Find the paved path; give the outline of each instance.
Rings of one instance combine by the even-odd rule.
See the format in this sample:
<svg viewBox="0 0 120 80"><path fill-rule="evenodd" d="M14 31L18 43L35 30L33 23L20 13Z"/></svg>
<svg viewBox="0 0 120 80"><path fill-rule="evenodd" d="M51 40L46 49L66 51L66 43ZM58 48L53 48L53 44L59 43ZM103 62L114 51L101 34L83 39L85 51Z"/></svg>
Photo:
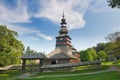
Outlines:
<svg viewBox="0 0 120 80"><path fill-rule="evenodd" d="M44 76L40 76L35 78L45 78L54 77L58 77L69 76L73 76L84 75L93 74L105 72L115 71L119 71L120 73L120 69L119 68L115 66L111 66L109 69L101 71L94 72L86 73L72 74L68 74L60 75L56 75ZM38 73L24 73L26 74L21 74L23 75L16 77L19 78L30 78L30 79L35 77L29 77Z"/></svg>

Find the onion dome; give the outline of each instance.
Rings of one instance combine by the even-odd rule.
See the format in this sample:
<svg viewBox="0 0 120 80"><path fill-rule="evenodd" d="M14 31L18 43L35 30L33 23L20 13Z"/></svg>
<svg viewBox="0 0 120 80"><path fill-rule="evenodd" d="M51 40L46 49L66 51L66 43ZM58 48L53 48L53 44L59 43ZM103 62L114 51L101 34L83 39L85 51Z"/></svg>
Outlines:
<svg viewBox="0 0 120 80"><path fill-rule="evenodd" d="M66 29L66 24L67 24L65 19L64 16L64 12L63 14L63 18L61 20L61 30L59 31L60 35L65 34L69 33L68 32L67 27Z"/></svg>

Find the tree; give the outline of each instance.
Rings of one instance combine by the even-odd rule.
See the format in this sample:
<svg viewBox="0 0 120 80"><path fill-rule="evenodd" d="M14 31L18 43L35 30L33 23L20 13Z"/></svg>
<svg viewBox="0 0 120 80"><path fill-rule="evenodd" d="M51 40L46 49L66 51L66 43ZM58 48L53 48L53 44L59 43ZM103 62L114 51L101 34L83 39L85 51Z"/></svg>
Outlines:
<svg viewBox="0 0 120 80"><path fill-rule="evenodd" d="M94 59L93 55L91 54L91 50L90 52L88 48L86 51L87 53L85 54L87 54L86 58L87 56L87 61L93 61Z"/></svg>
<svg viewBox="0 0 120 80"><path fill-rule="evenodd" d="M107 53L106 52L101 50L101 51L98 52L97 55L98 53L98 58L103 61L104 59L105 61L107 57Z"/></svg>
<svg viewBox="0 0 120 80"><path fill-rule="evenodd" d="M80 51L80 54L81 58L80 56L81 60L82 61L92 61L97 59L97 55L95 50L92 48L88 48L90 49Z"/></svg>
<svg viewBox="0 0 120 80"><path fill-rule="evenodd" d="M14 31L7 28L8 27L4 25L0 25L0 66L7 66L5 65L20 63L20 57L23 52L24 48L24 47L21 41L20 42L17 38L17 35L18 37L17 32Z"/></svg>
<svg viewBox="0 0 120 80"><path fill-rule="evenodd" d="M106 38L106 39L112 42L115 42L120 40L120 32L116 31L118 32L110 33Z"/></svg>
<svg viewBox="0 0 120 80"><path fill-rule="evenodd" d="M110 41L111 46L110 47L110 51L115 54L116 58L120 55L120 32L117 32L109 34L106 38L107 39Z"/></svg>
<svg viewBox="0 0 120 80"><path fill-rule="evenodd" d="M93 48L97 51L96 52L102 51L100 50L105 50L106 48L106 43L98 43L96 47Z"/></svg>
<svg viewBox="0 0 120 80"><path fill-rule="evenodd" d="M96 50L92 48L89 48L88 50L89 54L91 54L93 58L93 60L96 60L97 58Z"/></svg>
<svg viewBox="0 0 120 80"><path fill-rule="evenodd" d="M28 53L35 53L35 51L30 49L30 47L28 45L25 52Z"/></svg>
<svg viewBox="0 0 120 80"><path fill-rule="evenodd" d="M120 8L120 0L108 0L109 4L109 6L111 6L113 8L118 7L116 8Z"/></svg>
<svg viewBox="0 0 120 80"><path fill-rule="evenodd" d="M87 55L85 51L86 50L82 50L81 52L80 50L80 55L81 61L87 61L87 56L86 58Z"/></svg>

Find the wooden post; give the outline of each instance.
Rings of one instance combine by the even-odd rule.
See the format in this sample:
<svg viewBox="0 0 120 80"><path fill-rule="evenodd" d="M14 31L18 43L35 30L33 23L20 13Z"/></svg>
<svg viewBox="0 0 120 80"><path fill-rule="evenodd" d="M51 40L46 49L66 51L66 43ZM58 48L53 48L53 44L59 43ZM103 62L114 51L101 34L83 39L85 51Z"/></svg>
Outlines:
<svg viewBox="0 0 120 80"><path fill-rule="evenodd" d="M39 71L42 72L43 70L42 71L41 67L43 64L43 60L41 59L39 59Z"/></svg>
<svg viewBox="0 0 120 80"><path fill-rule="evenodd" d="M22 62L22 71L25 72L25 71L26 59L23 59Z"/></svg>

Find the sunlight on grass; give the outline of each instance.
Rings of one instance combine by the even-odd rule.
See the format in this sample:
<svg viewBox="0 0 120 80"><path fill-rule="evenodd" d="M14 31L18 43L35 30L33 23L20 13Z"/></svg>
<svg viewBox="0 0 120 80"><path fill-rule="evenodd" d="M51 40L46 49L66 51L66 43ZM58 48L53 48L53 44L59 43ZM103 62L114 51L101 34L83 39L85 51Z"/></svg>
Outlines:
<svg viewBox="0 0 120 80"><path fill-rule="evenodd" d="M114 62L102 62L102 65L113 65Z"/></svg>
<svg viewBox="0 0 120 80"><path fill-rule="evenodd" d="M81 75L73 76L68 76L56 77L52 77L42 78L36 77L28 79L16 79L19 80L119 80L120 78L120 73L113 71L111 72L106 72L94 74Z"/></svg>
<svg viewBox="0 0 120 80"><path fill-rule="evenodd" d="M0 76L6 77L4 76L10 76L7 74L0 74Z"/></svg>
<svg viewBox="0 0 120 80"><path fill-rule="evenodd" d="M117 62L113 61L109 62L108 61L104 62L102 62L102 65L120 65L120 60L116 61Z"/></svg>

